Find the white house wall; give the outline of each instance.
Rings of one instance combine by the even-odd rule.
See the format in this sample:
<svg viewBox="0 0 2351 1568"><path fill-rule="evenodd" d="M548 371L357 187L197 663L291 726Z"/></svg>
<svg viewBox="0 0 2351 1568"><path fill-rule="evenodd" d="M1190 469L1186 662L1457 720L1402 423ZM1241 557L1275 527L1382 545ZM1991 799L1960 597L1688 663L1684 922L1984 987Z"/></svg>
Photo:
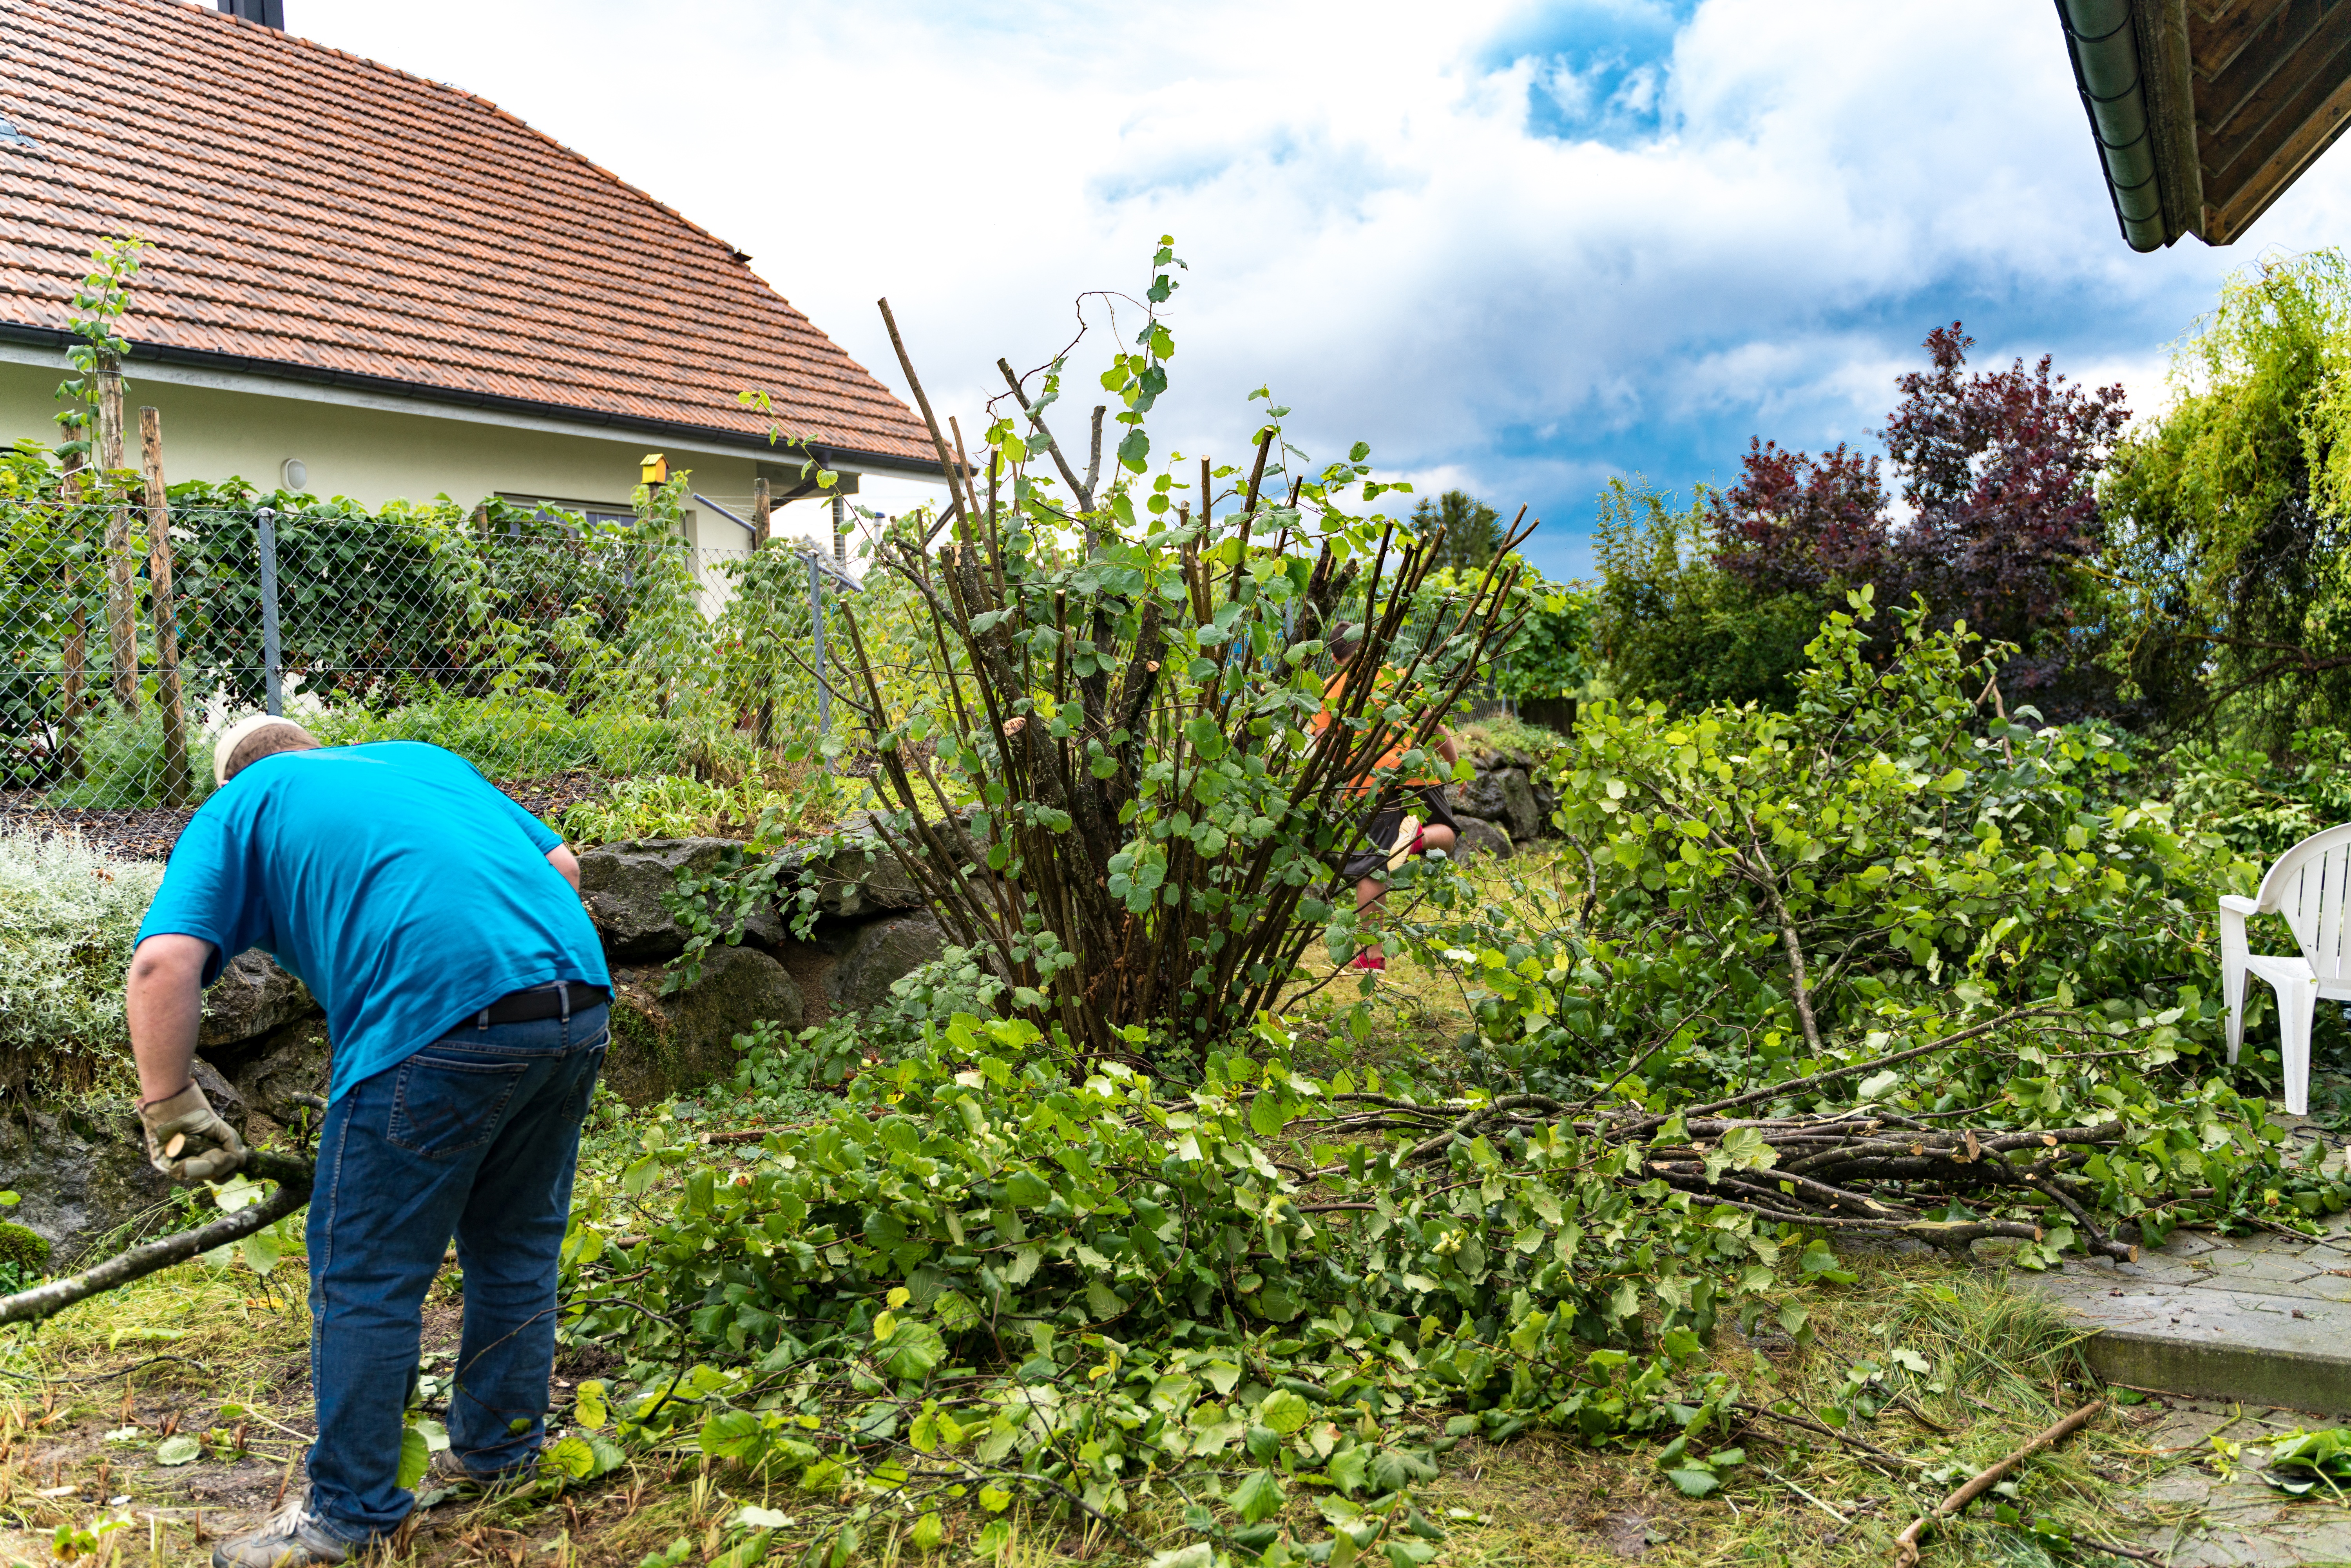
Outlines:
<svg viewBox="0 0 2351 1568"><path fill-rule="evenodd" d="M442 413L423 403L392 407L395 401L322 389L333 402L298 387L280 396L219 383L231 379L132 361L129 406L154 406L161 413L167 480L245 478L265 491L277 487L288 458L305 465L307 492L321 497L346 496L371 508L392 499L428 500L443 493L467 506L495 493L626 507L646 453L665 452L673 473L690 468L695 490L747 517L758 462L753 455L694 450L686 444L642 435L574 434L543 421L508 420L465 410ZM50 363L26 362L37 351L18 349L0 362L0 444L24 438L57 440L56 388L68 371L59 356ZM739 549L747 538L735 524L698 508L692 532L703 546Z"/></svg>

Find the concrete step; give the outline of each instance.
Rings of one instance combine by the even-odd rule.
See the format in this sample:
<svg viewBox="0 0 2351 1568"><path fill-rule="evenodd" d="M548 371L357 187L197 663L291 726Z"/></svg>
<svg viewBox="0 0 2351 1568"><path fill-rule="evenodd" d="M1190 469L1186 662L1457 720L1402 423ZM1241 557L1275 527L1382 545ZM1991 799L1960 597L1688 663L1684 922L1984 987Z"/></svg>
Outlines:
<svg viewBox="0 0 2351 1568"><path fill-rule="evenodd" d="M2069 1259L2064 1268L2038 1273L2011 1270L2013 1285L2048 1295L2092 1333L2083 1345L2092 1369L2106 1381L2139 1388L2332 1415L2351 1414L2351 1213L2327 1220L2323 1237L2309 1239L2268 1233L2226 1239L2198 1231L2177 1231L2165 1248L2145 1250L2135 1263Z"/></svg>

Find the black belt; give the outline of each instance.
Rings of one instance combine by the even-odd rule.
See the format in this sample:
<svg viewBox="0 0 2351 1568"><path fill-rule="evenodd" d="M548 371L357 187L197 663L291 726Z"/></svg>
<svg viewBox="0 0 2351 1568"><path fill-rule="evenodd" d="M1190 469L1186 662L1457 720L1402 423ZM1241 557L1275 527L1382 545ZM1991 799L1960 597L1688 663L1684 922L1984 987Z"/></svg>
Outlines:
<svg viewBox="0 0 2351 1568"><path fill-rule="evenodd" d="M559 982L507 994L475 1015L475 1027L569 1017L571 1013L607 1004L611 996L607 988L578 982Z"/></svg>

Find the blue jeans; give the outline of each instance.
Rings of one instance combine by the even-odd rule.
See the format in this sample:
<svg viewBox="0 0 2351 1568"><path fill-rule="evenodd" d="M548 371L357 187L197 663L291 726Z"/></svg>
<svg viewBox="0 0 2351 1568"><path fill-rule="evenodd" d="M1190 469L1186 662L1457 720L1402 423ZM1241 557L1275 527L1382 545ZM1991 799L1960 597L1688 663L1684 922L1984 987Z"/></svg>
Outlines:
<svg viewBox="0 0 2351 1568"><path fill-rule="evenodd" d="M423 1303L454 1233L464 1280L464 1324L448 1421L453 1451L469 1470L484 1475L529 1461L542 1439L554 1349L559 1249L567 1227L580 1131L608 1039L608 1008L597 1005L563 1019L463 1027L349 1090L326 1113L307 1227L318 1437L308 1457L312 1507L335 1532L358 1542L393 1530L413 1507L413 1494L396 1484L404 1409L418 1367Z"/></svg>

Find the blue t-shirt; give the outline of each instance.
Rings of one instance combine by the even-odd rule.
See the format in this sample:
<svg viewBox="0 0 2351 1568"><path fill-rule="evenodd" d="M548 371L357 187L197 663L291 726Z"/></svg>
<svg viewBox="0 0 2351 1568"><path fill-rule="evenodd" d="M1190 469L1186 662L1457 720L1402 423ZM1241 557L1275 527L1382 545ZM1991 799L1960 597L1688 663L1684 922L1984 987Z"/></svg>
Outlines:
<svg viewBox="0 0 2351 1568"><path fill-rule="evenodd" d="M272 755L251 764L203 804L178 840L138 936L184 933L214 945L203 978L209 986L229 957L257 946L307 984L327 1014L333 1054L329 1099L401 1061L505 994L559 980L610 985L599 939L576 892L545 857L561 840L452 752L425 743L387 742Z"/></svg>

